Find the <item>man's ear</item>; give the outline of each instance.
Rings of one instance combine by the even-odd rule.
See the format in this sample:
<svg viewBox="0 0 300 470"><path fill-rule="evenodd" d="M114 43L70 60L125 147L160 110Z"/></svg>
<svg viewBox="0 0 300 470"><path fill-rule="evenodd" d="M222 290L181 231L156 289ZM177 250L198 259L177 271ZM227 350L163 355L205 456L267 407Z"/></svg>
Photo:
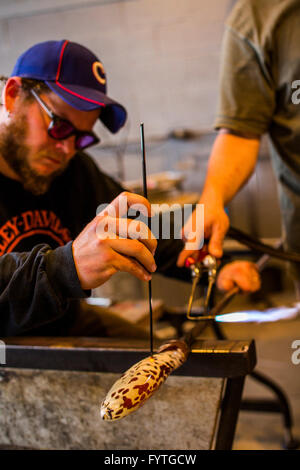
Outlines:
<svg viewBox="0 0 300 470"><path fill-rule="evenodd" d="M2 101L8 113L12 113L16 105L20 98L20 91L22 86L22 82L20 77L10 77L7 81L4 88L3 92Z"/></svg>

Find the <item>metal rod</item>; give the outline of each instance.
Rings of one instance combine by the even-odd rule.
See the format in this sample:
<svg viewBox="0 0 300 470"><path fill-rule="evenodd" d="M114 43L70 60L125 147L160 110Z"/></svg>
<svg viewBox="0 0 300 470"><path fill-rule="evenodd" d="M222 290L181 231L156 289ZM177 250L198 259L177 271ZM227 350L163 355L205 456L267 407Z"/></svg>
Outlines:
<svg viewBox="0 0 300 470"><path fill-rule="evenodd" d="M144 129L144 125L142 122L140 125L141 148L142 157L143 179L143 194L146 199L148 198L147 187L147 180L146 163L145 148ZM153 355L153 323L152 300L152 289L151 280L149 280L148 283L148 290L149 306L149 310L150 316L149 314L150 330L150 352L152 357Z"/></svg>
<svg viewBox="0 0 300 470"><path fill-rule="evenodd" d="M189 302L187 310L187 318L189 319L193 319L191 315L192 307L195 293L196 287L198 283L199 279L200 278L196 276L193 281L192 286L191 292L189 300Z"/></svg>
<svg viewBox="0 0 300 470"><path fill-rule="evenodd" d="M211 310L209 315L202 317L195 326L194 328L184 335L182 339L191 347L192 342L196 339L199 334L201 334L208 324L209 321L214 320L217 315L224 309L234 296L240 292L240 288L238 286L234 286L230 291L226 292L220 300ZM268 262L271 256L268 254L263 254L258 260L255 264L259 272L263 270L265 266ZM279 247L282 245L282 241L280 240L275 247Z"/></svg>
<svg viewBox="0 0 300 470"><path fill-rule="evenodd" d="M145 198L148 198L147 187L147 178L146 163L145 148L144 129L144 125L142 122L140 125L141 149L142 155L142 160L143 180L143 194Z"/></svg>

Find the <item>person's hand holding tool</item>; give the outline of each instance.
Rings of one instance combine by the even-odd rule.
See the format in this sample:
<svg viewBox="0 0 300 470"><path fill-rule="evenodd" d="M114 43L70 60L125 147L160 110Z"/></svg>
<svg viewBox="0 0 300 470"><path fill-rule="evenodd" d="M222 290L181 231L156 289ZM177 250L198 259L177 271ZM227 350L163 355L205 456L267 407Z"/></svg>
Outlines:
<svg viewBox="0 0 300 470"><path fill-rule="evenodd" d="M257 161L260 141L259 136L236 132L230 129L221 128L214 142L208 162L207 168L207 172L201 196L198 205L203 204L204 208L204 223L200 227L196 220L197 212L195 210L185 225L183 231L185 235L194 230L195 224L198 225L197 231L204 231L204 238L209 239L208 248L209 253L217 258L221 258L223 254L223 241L229 226L229 219L224 209L247 181L253 172ZM190 255L186 251L187 245L180 254L178 260L178 266L183 266L185 258Z"/></svg>
<svg viewBox="0 0 300 470"><path fill-rule="evenodd" d="M157 242L153 234L142 221L125 218L129 208L136 210L145 216L151 217L151 207L149 202L142 196L127 192L123 192L116 198L90 222L73 242L73 256L79 280L83 289L93 289L104 283L114 274L119 271L127 272L141 280L147 281L151 279L151 275L156 269L156 264L154 258Z"/></svg>
<svg viewBox="0 0 300 470"><path fill-rule="evenodd" d="M224 266L220 271L217 280L217 286L219 290L226 291L230 291L234 286L238 286L240 290L246 293L251 293L256 291L260 289L261 285L260 275L256 266L254 263L247 261L234 261Z"/></svg>
<svg viewBox="0 0 300 470"><path fill-rule="evenodd" d="M229 226L229 219L224 209L223 204L217 202L216 198L212 197L207 199L199 201L199 204L204 204L204 208L205 212L204 217L204 228L203 232L204 238L208 240L207 250L213 257L220 258L223 254L223 241ZM188 234L197 230L196 224L197 214L196 210L191 214L182 231L183 234ZM197 251L195 250L189 250L185 247L178 256L177 264L179 267L183 267L186 259L190 256L196 255ZM198 227L199 232L203 227ZM182 241L186 241L184 235Z"/></svg>

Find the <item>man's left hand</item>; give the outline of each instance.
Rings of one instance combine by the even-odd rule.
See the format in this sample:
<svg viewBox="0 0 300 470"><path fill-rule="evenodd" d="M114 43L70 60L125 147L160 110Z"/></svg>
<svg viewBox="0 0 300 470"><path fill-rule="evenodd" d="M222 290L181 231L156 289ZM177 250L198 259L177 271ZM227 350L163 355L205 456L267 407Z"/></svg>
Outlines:
<svg viewBox="0 0 300 470"><path fill-rule="evenodd" d="M254 263L247 261L236 261L226 264L220 271L217 280L217 288L223 291L228 291L237 285L244 293L252 293L260 289L261 283L260 276L256 267Z"/></svg>

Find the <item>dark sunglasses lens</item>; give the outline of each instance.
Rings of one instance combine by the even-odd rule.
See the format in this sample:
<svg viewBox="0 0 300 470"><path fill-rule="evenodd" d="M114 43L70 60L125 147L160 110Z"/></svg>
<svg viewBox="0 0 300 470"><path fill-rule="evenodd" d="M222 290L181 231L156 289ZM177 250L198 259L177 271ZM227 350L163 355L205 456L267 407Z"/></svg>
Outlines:
<svg viewBox="0 0 300 470"><path fill-rule="evenodd" d="M59 121L54 122L52 126L49 129L49 135L55 139L63 139L68 137L74 133L74 128L72 124L67 121L63 120L59 120Z"/></svg>
<svg viewBox="0 0 300 470"><path fill-rule="evenodd" d="M76 140L76 148L79 149L83 149L88 147L98 142L98 140L95 136L87 134L83 134L83 135L78 136Z"/></svg>

